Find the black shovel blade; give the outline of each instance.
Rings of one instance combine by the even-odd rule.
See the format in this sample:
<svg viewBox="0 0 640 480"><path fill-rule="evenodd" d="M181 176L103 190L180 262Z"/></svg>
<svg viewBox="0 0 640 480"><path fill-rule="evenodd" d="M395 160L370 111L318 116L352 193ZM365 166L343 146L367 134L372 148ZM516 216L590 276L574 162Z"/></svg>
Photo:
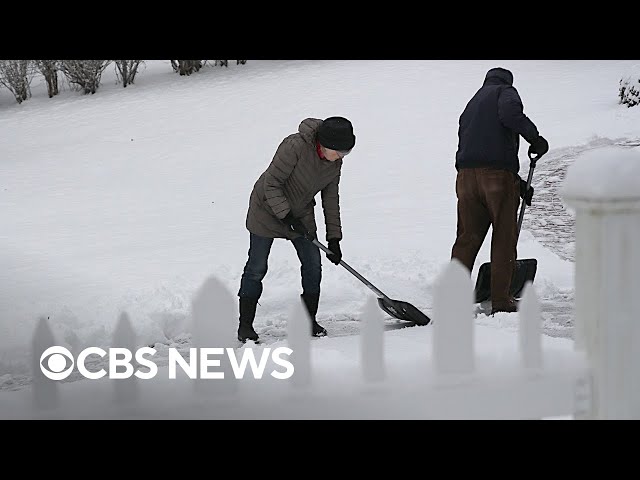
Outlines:
<svg viewBox="0 0 640 480"><path fill-rule="evenodd" d="M379 306L387 313L393 317L398 319L412 322L418 325L426 325L430 323L431 319L414 306L409 303L401 301L382 298L378 298Z"/></svg>
<svg viewBox="0 0 640 480"><path fill-rule="evenodd" d="M533 282L537 271L537 259L520 259L516 261L516 270L512 282L510 292L515 298L519 298L527 281ZM491 295L491 263L483 263L479 269L475 289L475 302L480 303L490 299Z"/></svg>

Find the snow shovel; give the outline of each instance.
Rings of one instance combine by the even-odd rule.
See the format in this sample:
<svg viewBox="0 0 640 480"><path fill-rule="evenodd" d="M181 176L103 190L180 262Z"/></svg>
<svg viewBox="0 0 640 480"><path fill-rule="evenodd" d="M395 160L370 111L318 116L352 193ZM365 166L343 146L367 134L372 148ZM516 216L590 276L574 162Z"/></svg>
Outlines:
<svg viewBox="0 0 640 480"><path fill-rule="evenodd" d="M414 306L407 302L391 299L382 292L357 272L345 262L341 259L340 264L374 292L378 297L378 303L382 310L391 316L398 319L412 322L418 325L424 326L430 323L431 319ZM315 239L314 238L313 243L327 254L334 253Z"/></svg>
<svg viewBox="0 0 640 480"><path fill-rule="evenodd" d="M518 259L510 288L510 293L515 298L519 298L527 281L533 282L537 269L537 259ZM480 303L488 300L491 296L491 263L483 263L479 269L475 289L475 302ZM534 158L529 153L530 163L530 168L525 191L528 191L531 184L533 173L536 163L540 156ZM526 205L526 201L523 198L520 210L518 222L518 237L519 237Z"/></svg>

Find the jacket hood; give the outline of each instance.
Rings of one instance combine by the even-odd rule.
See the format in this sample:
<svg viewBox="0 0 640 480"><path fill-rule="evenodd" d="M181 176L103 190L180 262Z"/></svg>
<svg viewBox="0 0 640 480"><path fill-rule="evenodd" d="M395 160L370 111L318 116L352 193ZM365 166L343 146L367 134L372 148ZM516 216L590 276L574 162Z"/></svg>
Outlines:
<svg viewBox="0 0 640 480"><path fill-rule="evenodd" d="M300 123L298 130L300 134L305 141L310 144L315 145L316 134L318 129L324 120L312 118L307 118Z"/></svg>
<svg viewBox="0 0 640 480"><path fill-rule="evenodd" d="M500 84L512 86L513 84L513 74L508 70L500 67L496 67L489 70L486 75L483 85L493 85Z"/></svg>

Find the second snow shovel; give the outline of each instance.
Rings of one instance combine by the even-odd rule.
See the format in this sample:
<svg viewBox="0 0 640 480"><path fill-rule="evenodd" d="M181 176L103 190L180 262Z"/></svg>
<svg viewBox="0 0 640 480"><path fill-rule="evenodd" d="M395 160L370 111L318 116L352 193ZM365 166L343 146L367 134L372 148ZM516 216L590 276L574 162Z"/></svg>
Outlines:
<svg viewBox="0 0 640 480"><path fill-rule="evenodd" d="M519 298L527 281L533 282L537 269L537 259L517 259L514 273L511 284L510 293L515 298ZM479 269L475 289L475 302L480 303L488 300L491 296L491 263L483 263ZM529 189L536 163L540 156L533 158L529 153L530 163L530 167L525 192ZM521 229L526 202L523 198L518 221L518 238Z"/></svg>
<svg viewBox="0 0 640 480"><path fill-rule="evenodd" d="M345 262L341 260L340 264L373 291L378 297L378 303L382 310L393 317L402 320L409 321L422 326L430 323L431 319L414 306L407 302L391 299L382 292L371 283L363 277ZM313 239L313 243L327 254L332 254L333 252L323 245L317 239Z"/></svg>

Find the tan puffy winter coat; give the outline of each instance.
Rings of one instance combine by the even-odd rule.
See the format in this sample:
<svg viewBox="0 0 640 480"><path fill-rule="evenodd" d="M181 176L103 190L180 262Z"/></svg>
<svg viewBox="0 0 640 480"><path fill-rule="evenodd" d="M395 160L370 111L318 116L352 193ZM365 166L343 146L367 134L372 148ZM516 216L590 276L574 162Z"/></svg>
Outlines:
<svg viewBox="0 0 640 480"><path fill-rule="evenodd" d="M262 237L294 239L296 235L281 220L291 211L294 216L300 218L307 228L315 233L317 229L314 213L315 197L320 191L326 226L326 240L342 238L339 201L339 185L342 163L342 159L332 162L319 157L316 147L316 132L323 121L319 119L307 118L300 123L297 133L287 136L280 144L270 165L256 182L252 191L245 225L249 231Z"/></svg>

